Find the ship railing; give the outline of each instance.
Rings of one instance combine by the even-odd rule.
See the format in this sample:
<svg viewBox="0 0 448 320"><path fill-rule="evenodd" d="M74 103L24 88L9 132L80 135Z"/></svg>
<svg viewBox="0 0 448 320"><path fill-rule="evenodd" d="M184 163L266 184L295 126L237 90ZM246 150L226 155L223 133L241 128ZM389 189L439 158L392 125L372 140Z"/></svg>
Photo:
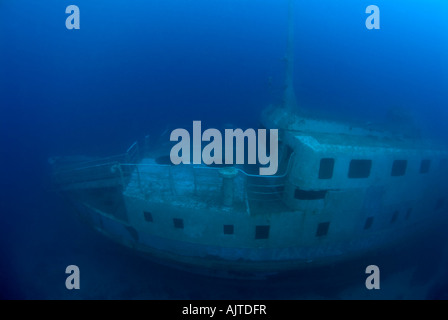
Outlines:
<svg viewBox="0 0 448 320"><path fill-rule="evenodd" d="M222 167L217 167L202 165L185 165L175 166L171 164L141 163L121 163L122 171L130 171L125 168L131 168L136 178L138 188L143 193L151 189L153 193L162 192L167 192L174 195L183 195L194 194L199 196L210 197L214 196L219 197L222 195L222 188L223 178L221 174ZM234 195L237 200L245 201L268 202L282 201L286 180L291 168L293 156L291 155L288 161L286 169L283 174L270 176L264 176L251 174L238 167L232 167L236 170L237 174L234 178Z"/></svg>
<svg viewBox="0 0 448 320"><path fill-rule="evenodd" d="M292 153L289 158L287 164L286 169L284 173L279 175L266 176L250 174L245 172L241 170L241 173L246 176L247 196L248 200L262 202L282 201L286 183L286 181L291 169L293 160L294 158Z"/></svg>
<svg viewBox="0 0 448 320"><path fill-rule="evenodd" d="M194 194L203 197L222 197L222 188L223 178L221 174L222 167L215 167L203 165L189 165L175 166L171 164L141 163L139 145L135 141L124 154L105 158L93 159L85 161L60 161L55 164L53 174L55 184L63 187L74 188L107 187L120 185L124 187L128 185L134 175L136 179L138 188L141 192L148 191L147 181L154 185L148 187L158 193L157 186L175 195L182 194ZM290 171L292 154L288 161L287 168L283 174L271 176L263 176L251 174L238 167L232 167L238 172L234 179L234 192L236 201L254 201L258 202L275 201L281 201L285 186L286 178Z"/></svg>
<svg viewBox="0 0 448 320"><path fill-rule="evenodd" d="M56 159L53 168L53 182L57 185L65 187L100 187L121 185L125 185L132 173L132 168L127 167L122 170L121 164L131 161L138 162L139 154L138 143L133 143L126 153L103 158L99 158L81 161L69 158L63 159Z"/></svg>
<svg viewBox="0 0 448 320"><path fill-rule="evenodd" d="M128 149L125 154L126 156L126 162L131 163L137 163L140 159L140 153L139 146L138 142L134 142Z"/></svg>

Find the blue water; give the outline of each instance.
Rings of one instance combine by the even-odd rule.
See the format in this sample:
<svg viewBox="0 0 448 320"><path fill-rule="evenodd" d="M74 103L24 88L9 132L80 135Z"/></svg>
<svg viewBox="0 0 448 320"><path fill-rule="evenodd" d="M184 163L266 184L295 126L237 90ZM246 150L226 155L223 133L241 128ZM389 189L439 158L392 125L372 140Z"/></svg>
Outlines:
<svg viewBox="0 0 448 320"><path fill-rule="evenodd" d="M190 127L193 120L200 120L209 128L231 122L239 127L257 126L261 110L270 104L281 102L284 83L288 1L284 0L267 1L245 0L133 0L88 0L60 1L2 0L0 6L0 138L2 151L0 171L0 297L7 299L239 299L340 298L403 298L406 291L414 290L419 298L448 299L447 278L437 279L438 284L425 291L418 285L430 281L424 276L443 266L444 239L437 245L430 241L419 251L410 254L404 266L386 255L384 265L395 265L393 274L398 278L414 260L420 263L411 281L391 280L389 291L366 294L363 288L365 261L353 262L350 268L315 271L306 283L299 274L293 284L283 281L260 284L214 280L171 271L149 262L104 239L77 221L71 208L52 191L48 161L50 156L85 154L102 156L121 153L134 141L149 134L155 137L167 128ZM424 135L448 141L448 97L448 5L441 1L333 1L327 0L297 1L295 8L295 89L299 104L303 109L341 119L356 119L361 122L387 122L388 110L400 108L410 114ZM82 272L82 291L65 290L65 266L77 264ZM381 30L367 30L365 8L373 3L381 9ZM81 29L67 31L65 7L76 4L81 10Z"/></svg>

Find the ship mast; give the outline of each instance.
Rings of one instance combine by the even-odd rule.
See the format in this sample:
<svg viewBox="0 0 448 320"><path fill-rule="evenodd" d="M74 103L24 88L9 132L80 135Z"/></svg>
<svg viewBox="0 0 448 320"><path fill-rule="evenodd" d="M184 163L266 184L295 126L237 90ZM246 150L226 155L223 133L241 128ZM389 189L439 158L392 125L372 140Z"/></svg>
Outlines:
<svg viewBox="0 0 448 320"><path fill-rule="evenodd" d="M284 102L283 106L288 109L298 111L298 106L293 84L294 60L294 0L289 0L288 9L288 27L287 50L285 59L286 65L285 90L284 95Z"/></svg>

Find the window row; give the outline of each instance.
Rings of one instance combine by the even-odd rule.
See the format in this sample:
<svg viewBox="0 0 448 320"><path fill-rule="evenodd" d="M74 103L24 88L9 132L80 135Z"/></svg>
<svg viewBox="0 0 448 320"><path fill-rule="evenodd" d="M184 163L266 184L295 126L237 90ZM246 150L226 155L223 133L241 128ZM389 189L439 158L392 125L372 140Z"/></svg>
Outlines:
<svg viewBox="0 0 448 320"><path fill-rule="evenodd" d="M255 239L267 239L269 238L269 234L270 226L268 225L259 225L255 227ZM183 229L184 227L184 223L183 219L179 218L173 218L173 227L177 229ZM234 234L234 225L230 224L226 225L223 225L223 234L227 235L231 235ZM148 211L143 211L145 221L150 222L154 222L153 218L152 213Z"/></svg>
<svg viewBox="0 0 448 320"><path fill-rule="evenodd" d="M349 168L348 177L352 179L363 178L369 178L372 166L372 160L364 159L354 159L350 161ZM318 174L319 179L331 179L333 175L335 160L334 158L322 158L320 161L319 173ZM408 160L394 160L392 164L390 175L395 177L400 176L404 176L406 173ZM431 159L423 159L420 164L419 173L424 174L428 173L430 169L431 163ZM440 168L446 168L448 163L448 159L442 159L440 163Z"/></svg>
<svg viewBox="0 0 448 320"><path fill-rule="evenodd" d="M296 188L296 199L299 194L302 199L320 199L321 197L325 197L325 194L321 194L320 191L304 191ZM269 239L270 226L268 225L257 225L255 228L255 239ZM318 224L315 236L320 237L327 235L330 226L330 222L323 222ZM223 235L233 235L235 231L233 224L225 224L223 227ZM434 211L438 211L445 207L446 202L444 198L438 198L434 206ZM173 227L177 229L184 229L184 220L180 218L173 218ZM364 225L364 230L370 229L374 223L374 217L372 216L366 218ZM152 213L148 211L144 211L143 213L145 221L150 222L154 222ZM390 224L394 224L399 218L399 211L395 210L391 216L390 220ZM412 208L408 208L404 215L404 220L409 220L412 212Z"/></svg>
<svg viewBox="0 0 448 320"><path fill-rule="evenodd" d="M270 225L255 225L255 239L268 239L270 231ZM315 234L316 237L322 237L327 235L329 231L330 227L330 221L326 222L322 222L318 224ZM233 235L235 231L233 224L224 224L223 227L223 235ZM364 230L369 230L373 226L375 217L371 216L366 218L364 225ZM184 229L184 223L183 219L177 218L173 218L173 227L177 229ZM144 217L147 222L153 222L152 213L145 211L144 213ZM399 216L399 212L395 211L391 216L390 223L393 224L396 222ZM408 209L404 215L405 220L409 220L413 209ZM436 205L436 209L440 209L443 205L443 199L439 199Z"/></svg>

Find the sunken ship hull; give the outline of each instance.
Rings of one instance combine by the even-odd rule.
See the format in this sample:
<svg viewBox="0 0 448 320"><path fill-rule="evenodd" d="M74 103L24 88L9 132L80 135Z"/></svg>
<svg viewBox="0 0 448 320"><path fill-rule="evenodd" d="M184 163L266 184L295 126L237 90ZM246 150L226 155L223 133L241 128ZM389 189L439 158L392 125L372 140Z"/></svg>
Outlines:
<svg viewBox="0 0 448 320"><path fill-rule="evenodd" d="M403 242L426 230L444 216L446 192L444 187L448 170L448 154L446 150L421 139L398 136L385 132L334 122L302 117L284 108L267 108L261 117L264 128L279 128L279 170L275 176L261 176L247 173L244 167L215 167L203 165L174 165L168 163L166 154L158 150L140 150L138 143L133 144L125 154L110 158L87 161L55 161L53 179L58 188L74 204L83 220L101 233L159 262L195 272L227 277L263 277L285 271L296 270L348 259Z"/></svg>
<svg viewBox="0 0 448 320"><path fill-rule="evenodd" d="M264 128L279 130L278 171L274 176L261 176L252 174L243 167L214 167L203 165L172 165L167 159L169 153L153 148L141 148L135 142L124 155L82 162L69 159L54 162L54 183L75 205L83 220L105 235L160 262L197 272L234 277L271 274L348 259L403 242L426 230L444 216L446 209L446 178L448 174L448 153L444 148L414 136L404 136L404 130L394 133L384 130L303 116L298 106L293 84L294 54L293 1L289 0L289 6L284 99L281 106L267 108L262 114L261 124Z"/></svg>

